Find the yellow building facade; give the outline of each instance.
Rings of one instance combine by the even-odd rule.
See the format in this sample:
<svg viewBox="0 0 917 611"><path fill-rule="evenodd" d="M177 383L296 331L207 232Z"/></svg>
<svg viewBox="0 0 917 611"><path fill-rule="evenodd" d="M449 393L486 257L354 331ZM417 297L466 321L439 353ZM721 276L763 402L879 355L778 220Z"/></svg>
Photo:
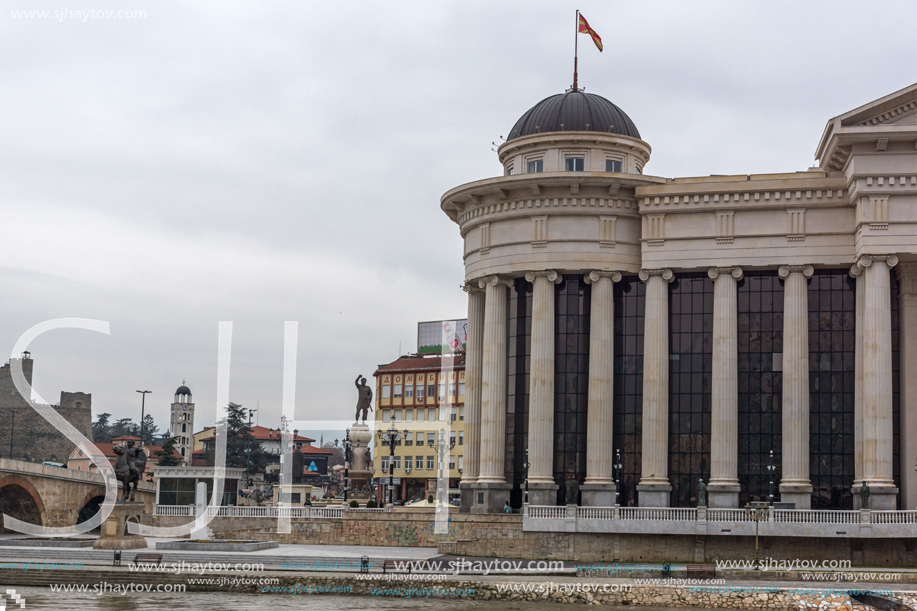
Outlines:
<svg viewBox="0 0 917 611"><path fill-rule="evenodd" d="M377 498L388 504L390 498L399 503L435 496L440 470L438 445L441 431L445 442L442 463L443 486L447 484L451 500L459 497L458 483L463 472L465 368L463 355L426 357L410 355L379 367L375 373L375 401L373 451L374 477L377 483ZM386 433L393 428L397 432L394 450L380 439L379 432ZM393 481L391 495L388 490L390 477Z"/></svg>

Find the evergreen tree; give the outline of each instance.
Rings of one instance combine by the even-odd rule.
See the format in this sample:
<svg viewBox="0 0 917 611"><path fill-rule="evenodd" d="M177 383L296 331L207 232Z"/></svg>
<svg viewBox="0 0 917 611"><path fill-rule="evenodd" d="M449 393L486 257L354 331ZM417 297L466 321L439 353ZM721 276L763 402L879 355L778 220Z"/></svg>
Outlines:
<svg viewBox="0 0 917 611"><path fill-rule="evenodd" d="M227 441L226 446L226 467L245 468L249 466L251 474L264 468L270 457L258 441L254 439L249 423L247 410L241 405L230 402L227 407L226 416L223 421L226 426ZM216 436L212 441L207 444L205 456L208 465L213 465L216 442ZM221 423L217 423L217 431L220 427Z"/></svg>
<svg viewBox="0 0 917 611"><path fill-rule="evenodd" d="M175 442L176 444L176 438L170 437L163 445L161 449L156 452L158 458L157 465L162 466L177 466L181 463L180 458L176 453Z"/></svg>
<svg viewBox="0 0 917 611"><path fill-rule="evenodd" d="M143 438L142 442L146 445L153 445L153 440L159 430L151 414L145 414L143 421L144 424L143 429ZM139 425L135 425L137 430L136 436L140 437L140 429Z"/></svg>
<svg viewBox="0 0 917 611"><path fill-rule="evenodd" d="M98 415L96 422L91 423L94 443L109 443L111 440L111 425L110 423L111 413L103 413Z"/></svg>
<svg viewBox="0 0 917 611"><path fill-rule="evenodd" d="M130 435L139 436L140 428L129 418L119 418L111 427L111 437L120 437L123 435ZM137 427L135 432L134 427Z"/></svg>

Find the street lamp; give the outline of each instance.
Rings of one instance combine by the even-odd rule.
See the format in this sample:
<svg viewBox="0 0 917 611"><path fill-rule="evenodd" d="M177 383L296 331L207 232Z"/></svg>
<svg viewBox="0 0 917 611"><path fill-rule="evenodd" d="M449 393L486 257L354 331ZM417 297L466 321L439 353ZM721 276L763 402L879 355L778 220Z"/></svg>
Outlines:
<svg viewBox="0 0 917 611"><path fill-rule="evenodd" d="M528 505L528 483L529 485L528 477L530 466L528 448L525 448L525 460L523 464L525 474L524 483L524 495L523 504Z"/></svg>
<svg viewBox="0 0 917 611"><path fill-rule="evenodd" d="M346 429L346 434L341 446L344 456L344 485L343 504L346 505L349 485L348 479L349 475L349 466L352 459L353 444L350 438L350 428ZM335 445L337 445L337 440L335 440Z"/></svg>
<svg viewBox="0 0 917 611"><path fill-rule="evenodd" d="M455 440L452 438L447 442L445 438L445 430L441 428L437 440L428 440L428 446L435 449L438 455L438 461L439 474L437 482L437 504L446 504L448 499L442 499L443 493L449 488L448 483L445 487L440 485L443 479L444 460L446 451L451 451L455 445Z"/></svg>
<svg viewBox="0 0 917 611"><path fill-rule="evenodd" d="M777 467L774 463L774 452L772 448L769 453L769 462L766 468L768 472L769 478L769 491L768 500L771 505L773 502L774 496L773 492L774 480L774 473Z"/></svg>
<svg viewBox="0 0 917 611"><path fill-rule="evenodd" d="M755 566L754 570L760 570L759 551L758 539L759 531L759 522L768 518L768 504L759 502L746 503L744 508L747 518L755 522Z"/></svg>
<svg viewBox="0 0 917 611"><path fill-rule="evenodd" d="M135 390L142 395L142 408L140 428L140 443L141 449L144 444L145 404L145 395L152 392L148 390Z"/></svg>
<svg viewBox="0 0 917 611"><path fill-rule="evenodd" d="M402 432L395 429L395 425L393 420L388 431L379 430L378 435L381 445L388 445L390 449L389 474L389 505L393 504L394 484L393 485L394 473L394 457L396 445L399 445L402 439L407 437L410 432L406 429ZM380 504L384 506L384 501Z"/></svg>
<svg viewBox="0 0 917 611"><path fill-rule="evenodd" d="M247 485L251 488L252 486L252 482L250 473L251 459L251 443L253 435L251 435L251 431L252 417L253 413L257 411L257 408L248 408L248 426L249 432L247 453L246 476ZM295 433L298 431L294 431L294 448L295 446Z"/></svg>
<svg viewBox="0 0 917 611"><path fill-rule="evenodd" d="M616 449L615 461L613 465L615 486L615 504L618 505L618 501L620 488L620 475L623 468L623 465L620 452L620 449Z"/></svg>

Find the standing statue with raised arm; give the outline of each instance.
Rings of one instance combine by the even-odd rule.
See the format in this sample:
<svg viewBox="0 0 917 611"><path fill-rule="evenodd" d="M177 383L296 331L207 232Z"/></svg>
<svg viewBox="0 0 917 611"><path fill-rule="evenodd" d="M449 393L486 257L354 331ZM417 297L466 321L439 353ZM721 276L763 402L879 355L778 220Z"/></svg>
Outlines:
<svg viewBox="0 0 917 611"><path fill-rule="evenodd" d="M366 383L366 378L358 375L355 381L355 385L358 392L358 400L356 408L356 421L360 421L362 411L362 420L364 423L367 419L368 411L372 411L371 403L372 401L372 389Z"/></svg>

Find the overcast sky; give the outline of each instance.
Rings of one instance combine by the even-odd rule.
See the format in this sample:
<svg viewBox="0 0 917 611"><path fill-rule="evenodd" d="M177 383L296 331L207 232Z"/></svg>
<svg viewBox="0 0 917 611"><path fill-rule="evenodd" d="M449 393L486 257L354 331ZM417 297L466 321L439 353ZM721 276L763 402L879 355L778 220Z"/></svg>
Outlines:
<svg viewBox="0 0 917 611"><path fill-rule="evenodd" d="M563 6L558 1L324 2L214 2L67 0L8 1L0 14L0 350L7 359L18 337L33 325L62 316L110 321L110 337L86 331L56 331L32 343L36 390L53 403L62 390L92 392L94 413L139 418L139 389L150 389L146 408L165 429L173 391L186 379L197 405L195 428L214 423L218 320L234 321L230 399L251 408L260 403L259 424L279 425L284 320L300 321L296 419L351 419L356 400L353 378L416 348L416 322L466 315L459 230L439 209L439 196L456 185L502 173L491 145L534 103L571 86L576 7L605 41L601 55L586 36L580 36L579 84L627 111L654 152L645 173L664 177L798 171L814 165L814 151L827 119L916 82L913 33L917 8L914 2L773 1L673 2L586 0ZM146 11L133 20L77 15L85 11ZM15 16L20 10L63 10L72 13L46 18Z"/></svg>

